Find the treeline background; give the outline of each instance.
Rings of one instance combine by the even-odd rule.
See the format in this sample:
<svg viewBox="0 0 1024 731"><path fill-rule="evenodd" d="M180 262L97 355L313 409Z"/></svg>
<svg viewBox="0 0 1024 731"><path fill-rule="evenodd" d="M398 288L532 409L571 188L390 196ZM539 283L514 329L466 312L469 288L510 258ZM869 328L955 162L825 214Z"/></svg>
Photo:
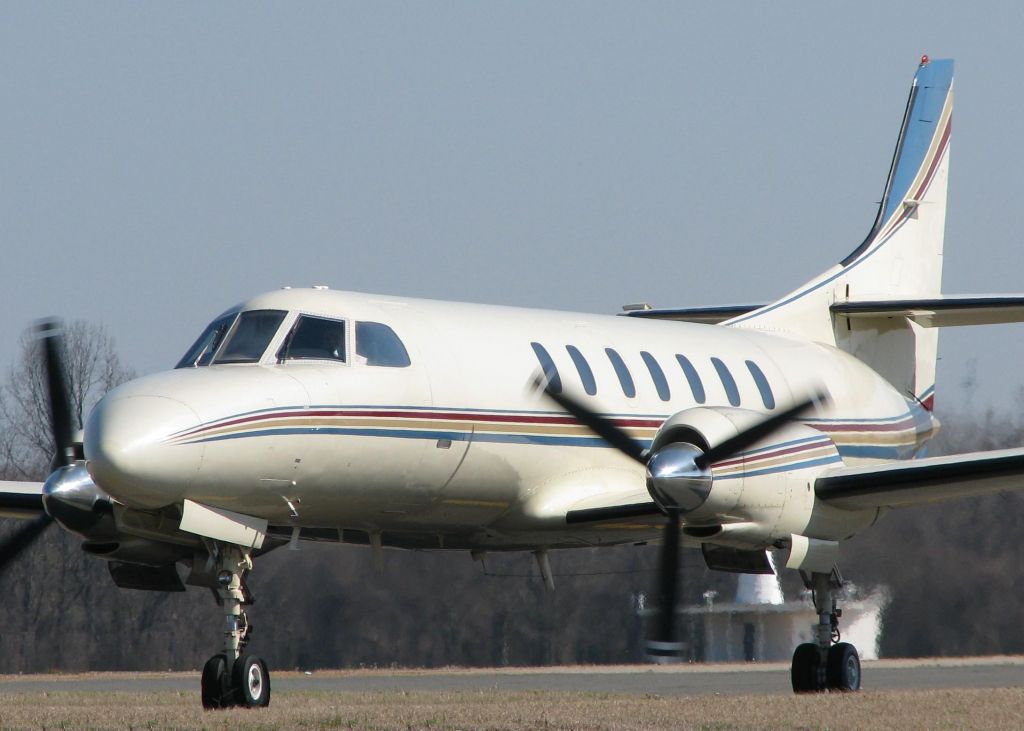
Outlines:
<svg viewBox="0 0 1024 731"><path fill-rule="evenodd" d="M385 551L383 565L376 569L368 548L304 542L299 552L281 548L258 559L249 583L257 602L247 610L255 629L250 650L266 658L271 667L305 669L364 666L486 666L632 662L642 660L642 620L637 613L638 596L653 590L658 547L628 547L551 552L557 589L546 591L530 554L489 555L482 565L464 552ZM884 613L880 653L886 657L976 655L1024 652L1024 631L1014 599L1023 577L1020 536L1024 513L1024 497L1010 493L888 513L875 527L843 544L840 565L845 578L865 591L885 585L890 599ZM110 579L104 562L84 555L75 536L53 528L0 575L0 673L81 670L197 668L222 645L223 616L209 591L190 587L186 593L165 594L117 589ZM938 413L945 426L929 453L941 454L1024 445L1020 395L1001 410L975 411L967 387L958 394L961 405L950 408L940 392ZM46 471L43 448L26 458L25 408L34 408L31 397L18 403L16 394L33 376L30 342L25 345L24 361L11 370L0 401L0 455L5 479L42 478ZM731 598L737 577L705 569L699 551L689 550L682 557L685 603L697 605L706 589ZM130 375L112 356L113 344L108 338L98 358L108 379L99 378L82 399L83 412L102 390ZM781 572L787 600L804 596L796 572ZM0 536L17 527L16 521L0 521ZM105 338L100 328L85 334Z"/></svg>

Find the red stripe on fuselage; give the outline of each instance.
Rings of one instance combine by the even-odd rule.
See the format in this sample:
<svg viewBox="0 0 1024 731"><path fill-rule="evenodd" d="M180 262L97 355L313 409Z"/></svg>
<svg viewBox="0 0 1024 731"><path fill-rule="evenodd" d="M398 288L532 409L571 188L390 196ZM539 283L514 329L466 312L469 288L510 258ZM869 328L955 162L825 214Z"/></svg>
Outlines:
<svg viewBox="0 0 1024 731"><path fill-rule="evenodd" d="M831 441L826 438L805 444L792 446L790 447L757 454L750 454L727 460L715 463L712 467L726 467L741 464L747 461L753 461L777 457L821 448L831 444Z"/></svg>
<svg viewBox="0 0 1024 731"><path fill-rule="evenodd" d="M914 429L916 422L911 416L899 422L881 424L877 423L825 424L817 423L811 423L814 428L824 432L884 432L901 431Z"/></svg>
<svg viewBox="0 0 1024 731"><path fill-rule="evenodd" d="M308 409L258 414L203 425L181 433L178 436L198 433L202 431L284 418L333 417L430 419L456 422L542 424L569 426L582 425L575 418L565 415L490 414L474 412L396 411L380 410L341 410ZM659 428L664 419L610 418L613 423L622 428Z"/></svg>

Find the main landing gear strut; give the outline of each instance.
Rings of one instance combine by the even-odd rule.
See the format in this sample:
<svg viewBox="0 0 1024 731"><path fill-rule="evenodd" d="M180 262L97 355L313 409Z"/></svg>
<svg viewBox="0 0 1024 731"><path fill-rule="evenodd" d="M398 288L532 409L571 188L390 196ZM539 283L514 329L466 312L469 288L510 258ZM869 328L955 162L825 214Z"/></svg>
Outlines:
<svg viewBox="0 0 1024 731"><path fill-rule="evenodd" d="M218 602L223 608L225 617L224 651L210 658L204 667L200 684L203 708L214 709L236 706L249 707L265 707L269 705L271 691L269 673L263 659L243 653L253 630L242 607L252 602L243 583L244 574L253 567L249 552L237 546L218 543L213 545L212 557L216 568L216 594Z"/></svg>
<svg viewBox="0 0 1024 731"><path fill-rule="evenodd" d="M861 672L859 656L854 646L841 641L838 623L842 611L836 608L836 596L842 585L842 579L836 567L830 573L816 572L809 574L801 571L805 586L811 590L818 621L815 627L815 642L802 644L797 647L792 660L791 675L793 691L797 693L821 692L826 690L845 691L856 691L860 689Z"/></svg>

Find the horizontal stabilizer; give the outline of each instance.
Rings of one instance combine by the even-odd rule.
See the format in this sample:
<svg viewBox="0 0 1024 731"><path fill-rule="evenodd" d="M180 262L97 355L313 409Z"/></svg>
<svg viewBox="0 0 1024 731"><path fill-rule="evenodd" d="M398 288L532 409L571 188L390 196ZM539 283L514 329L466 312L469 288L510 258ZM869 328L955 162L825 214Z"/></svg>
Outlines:
<svg viewBox="0 0 1024 731"><path fill-rule="evenodd" d="M707 324L718 324L753 311L763 306L762 304L750 304L746 305L731 305L707 307L656 309L640 309L627 311L622 315L646 319L671 320Z"/></svg>
<svg viewBox="0 0 1024 731"><path fill-rule="evenodd" d="M44 512L42 500L42 493L43 483L33 482L0 481L0 517L5 518L32 519L37 517Z"/></svg>
<svg viewBox="0 0 1024 731"><path fill-rule="evenodd" d="M815 483L815 493L820 500L837 507L854 510L887 507L902 507L994 493L1024 488L1024 449L1018 448L921 459L900 464L838 469L818 478Z"/></svg>
<svg viewBox="0 0 1024 731"><path fill-rule="evenodd" d="M943 296L924 299L914 299L838 302L830 306L832 314L855 320L894 318L906 318L923 327L943 327L996 324L1024 322L1024 295L973 295Z"/></svg>

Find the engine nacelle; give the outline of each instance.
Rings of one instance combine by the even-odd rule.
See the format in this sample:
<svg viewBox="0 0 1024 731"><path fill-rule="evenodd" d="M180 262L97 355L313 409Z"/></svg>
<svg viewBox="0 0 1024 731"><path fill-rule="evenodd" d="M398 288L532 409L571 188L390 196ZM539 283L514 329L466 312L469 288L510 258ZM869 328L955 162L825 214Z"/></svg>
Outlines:
<svg viewBox="0 0 1024 731"><path fill-rule="evenodd" d="M843 465L836 446L826 434L796 421L777 428L768 439L700 470L694 460L711 446L719 445L764 419L764 414L736 408L700 407L680 411L665 422L652 443L647 485L653 500L663 509L676 511L684 517L683 535L745 550L770 545L788 545L791 534L832 541L847 537L869 525L877 518L877 511L861 512L837 509L816 499L812 485L821 471ZM812 554L806 560L819 564Z"/></svg>
<svg viewBox="0 0 1024 731"><path fill-rule="evenodd" d="M729 509L739 496L730 486L720 487L710 468L699 469L694 460L704 453L710 445L719 444L736 435L743 429L764 417L754 412L738 409L723 409L712 407L696 407L676 413L661 426L651 446L651 457L648 463L647 485L652 498L663 509L676 511L689 517L695 513L715 514Z"/></svg>
<svg viewBox="0 0 1024 731"><path fill-rule="evenodd" d="M163 534L148 535L143 531L130 532L118 524L113 500L94 483L83 462L79 461L55 471L47 480L43 489L43 502L46 512L65 528L83 538L82 549L89 554L106 560L146 566L164 566L192 555L193 547L161 539Z"/></svg>

